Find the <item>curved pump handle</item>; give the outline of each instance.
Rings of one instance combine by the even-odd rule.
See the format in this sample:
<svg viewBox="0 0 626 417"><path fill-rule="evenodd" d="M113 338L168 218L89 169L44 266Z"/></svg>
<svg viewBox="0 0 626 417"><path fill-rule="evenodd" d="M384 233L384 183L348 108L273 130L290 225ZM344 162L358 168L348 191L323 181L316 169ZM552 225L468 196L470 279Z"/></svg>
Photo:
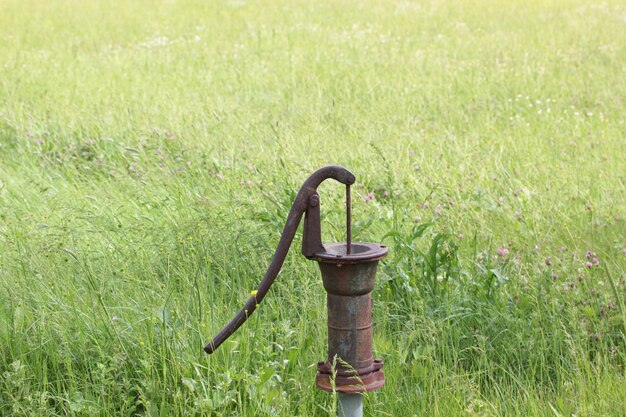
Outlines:
<svg viewBox="0 0 626 417"><path fill-rule="evenodd" d="M317 254L326 252L321 240L320 212L319 207L319 196L316 191L319 185L325 180L330 178L347 185L347 201L349 205L349 186L355 182L355 176L343 167L337 166L326 166L314 172L304 183L300 189L290 210L281 236L271 262L264 276L255 293L247 301L244 306L234 317L204 348L208 355L212 353L247 320L265 296L281 269L303 215L306 213L303 235L302 254L309 258ZM348 226L350 221L350 215L348 209ZM349 248L350 237L347 238Z"/></svg>

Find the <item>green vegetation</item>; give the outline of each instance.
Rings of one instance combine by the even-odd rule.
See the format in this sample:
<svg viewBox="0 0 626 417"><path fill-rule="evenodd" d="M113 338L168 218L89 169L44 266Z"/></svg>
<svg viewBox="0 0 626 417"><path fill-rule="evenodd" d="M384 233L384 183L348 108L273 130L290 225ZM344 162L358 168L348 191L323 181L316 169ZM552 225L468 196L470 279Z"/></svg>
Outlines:
<svg viewBox="0 0 626 417"><path fill-rule="evenodd" d="M314 390L315 363L326 355L325 295L317 267L299 254L299 235L275 285L252 319L211 357L201 348L236 312L264 274L297 188L313 169L329 164L344 165L358 176L354 191L355 240L386 241L391 254L380 268L375 296L375 353L385 361L386 388L366 398L366 414L378 416L626 416L626 136L626 8L622 2L396 1L59 1L1 0L0 5L0 415L5 416L191 416L321 416L334 414L334 396ZM343 187L329 182L320 189L324 241L344 240Z"/></svg>

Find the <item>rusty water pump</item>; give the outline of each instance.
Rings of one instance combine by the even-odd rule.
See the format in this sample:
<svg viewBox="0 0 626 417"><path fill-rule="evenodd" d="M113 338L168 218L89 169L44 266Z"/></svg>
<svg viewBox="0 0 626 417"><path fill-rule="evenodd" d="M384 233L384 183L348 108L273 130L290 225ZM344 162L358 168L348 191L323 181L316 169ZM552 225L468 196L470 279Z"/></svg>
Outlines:
<svg viewBox="0 0 626 417"><path fill-rule="evenodd" d="M357 394L380 389L384 384L383 362L374 358L372 350L372 294L378 262L387 255L388 247L375 243L351 242L351 204L350 187L355 181L354 175L344 168L337 166L327 166L316 171L302 184L289 213L279 243L267 272L255 292L227 326L222 329L203 349L210 355L244 323L264 298L279 272L289 249L303 215L305 215L302 246L302 252L304 256L319 263L324 286L327 292L328 322L328 355L326 360L318 363L316 386L325 391L335 390L345 394ZM346 242L321 244L320 203L317 187L325 180L330 178L346 185L346 204L347 208L346 229ZM335 374L333 382L332 377L333 369Z"/></svg>

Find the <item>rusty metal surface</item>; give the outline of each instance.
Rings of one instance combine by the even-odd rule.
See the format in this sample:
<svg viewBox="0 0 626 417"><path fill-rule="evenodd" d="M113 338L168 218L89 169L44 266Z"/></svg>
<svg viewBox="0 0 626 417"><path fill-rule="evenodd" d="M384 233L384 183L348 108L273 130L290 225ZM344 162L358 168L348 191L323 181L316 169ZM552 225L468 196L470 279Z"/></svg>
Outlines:
<svg viewBox="0 0 626 417"><path fill-rule="evenodd" d="M242 309L234 317L204 348L205 352L211 354L233 333L240 327L255 310L267 293L279 272L283 264L303 215L312 216L303 239L303 250L306 249L305 256L312 256L316 253L326 251L321 241L321 235L319 221L319 199L316 190L323 181L331 178L346 185L352 185L355 181L354 175L344 168L337 166L327 166L316 171L306 180L300 189L289 212L281 237L270 264L254 295L249 298Z"/></svg>
<svg viewBox="0 0 626 417"><path fill-rule="evenodd" d="M316 385L319 389L330 392L334 391L354 394L374 391L382 388L385 382L383 369L383 363L380 359L375 359L371 371L365 373L361 375L353 373L346 375L336 374L333 381L331 365L327 362L318 362L318 371L316 377Z"/></svg>
<svg viewBox="0 0 626 417"><path fill-rule="evenodd" d="M381 388L384 384L384 374L382 370L382 361L377 361L373 358L372 345L372 291L374 287L378 261L387 255L388 249L383 245L372 243L357 242L352 245L353 252L348 255L346 246L340 243L327 245L325 252L316 256L322 275L323 283L327 293L328 325L328 352L327 361L319 363L316 384L320 389L351 393L371 391ZM332 373L335 373L334 388L332 383Z"/></svg>
<svg viewBox="0 0 626 417"><path fill-rule="evenodd" d="M321 238L320 206L319 195L315 191L309 198L303 228L302 250L302 254L307 257L325 250Z"/></svg>
<svg viewBox="0 0 626 417"><path fill-rule="evenodd" d="M388 252L387 246L376 243L362 242L355 242L351 243L352 253L346 254L346 244L342 242L330 243L325 245L325 251L316 254L310 258L319 262L344 264L359 263L377 261L384 258Z"/></svg>

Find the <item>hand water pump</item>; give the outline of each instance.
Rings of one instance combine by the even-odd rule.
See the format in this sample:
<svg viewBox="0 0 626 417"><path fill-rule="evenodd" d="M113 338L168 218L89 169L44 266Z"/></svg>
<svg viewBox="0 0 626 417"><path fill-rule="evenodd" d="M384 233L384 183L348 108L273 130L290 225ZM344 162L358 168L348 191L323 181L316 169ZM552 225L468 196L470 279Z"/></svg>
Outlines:
<svg viewBox="0 0 626 417"><path fill-rule="evenodd" d="M319 362L316 383L317 387L326 391L337 391L339 395L339 416L352 417L362 416L362 393L380 389L384 384L383 362L374 358L372 350L372 294L378 262L387 255L388 247L375 243L351 242L351 198L350 187L355 181L355 176L344 168L337 166L328 166L315 171L302 185L289 212L282 234L270 265L256 291L235 316L203 349L211 354L250 317L265 296L278 274L282 266L303 215L304 221L302 252L305 257L318 262L327 294L328 322L328 355L326 360ZM323 244L321 238L319 186L323 181L330 178L346 185L346 242Z"/></svg>

